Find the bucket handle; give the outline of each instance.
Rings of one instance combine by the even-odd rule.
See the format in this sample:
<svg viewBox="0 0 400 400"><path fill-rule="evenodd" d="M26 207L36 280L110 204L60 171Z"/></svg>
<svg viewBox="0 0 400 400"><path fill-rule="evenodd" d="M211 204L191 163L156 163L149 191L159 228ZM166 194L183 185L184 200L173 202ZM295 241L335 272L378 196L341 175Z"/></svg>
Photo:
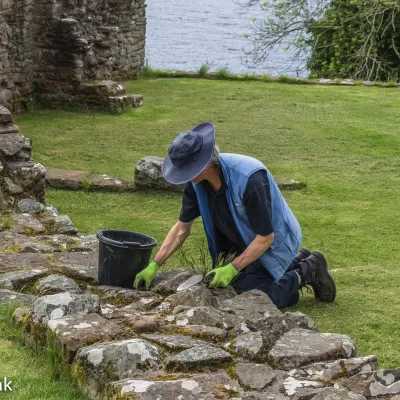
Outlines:
<svg viewBox="0 0 400 400"><path fill-rule="evenodd" d="M131 246L142 247L142 244L139 242L133 242L123 241L122 244L126 246Z"/></svg>
<svg viewBox="0 0 400 400"><path fill-rule="evenodd" d="M121 247L122 246L133 246L140 247L142 246L140 242L119 241L114 240L109 238L107 238L99 234L96 236L101 240L108 244L109 244Z"/></svg>

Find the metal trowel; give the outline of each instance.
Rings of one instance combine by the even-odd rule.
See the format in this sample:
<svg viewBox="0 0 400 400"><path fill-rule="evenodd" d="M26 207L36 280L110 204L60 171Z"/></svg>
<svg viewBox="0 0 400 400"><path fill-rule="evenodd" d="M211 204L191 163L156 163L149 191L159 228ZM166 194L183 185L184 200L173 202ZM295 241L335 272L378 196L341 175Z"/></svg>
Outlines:
<svg viewBox="0 0 400 400"><path fill-rule="evenodd" d="M206 276L200 275L195 275L191 277L178 286L177 290L178 292L183 291L189 288L190 287L202 282L208 285L214 278L215 273L213 273Z"/></svg>

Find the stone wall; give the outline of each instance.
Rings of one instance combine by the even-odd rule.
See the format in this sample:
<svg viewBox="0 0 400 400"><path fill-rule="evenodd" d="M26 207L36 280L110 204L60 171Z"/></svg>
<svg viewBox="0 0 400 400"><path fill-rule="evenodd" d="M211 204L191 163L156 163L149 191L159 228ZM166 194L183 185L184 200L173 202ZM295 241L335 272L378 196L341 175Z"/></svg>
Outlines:
<svg viewBox="0 0 400 400"><path fill-rule="evenodd" d="M82 81L131 78L143 72L145 49L145 31L146 21L144 0L2 0L0 4L0 104L7 106L16 111L29 105L27 98L33 90L46 93L74 93Z"/></svg>

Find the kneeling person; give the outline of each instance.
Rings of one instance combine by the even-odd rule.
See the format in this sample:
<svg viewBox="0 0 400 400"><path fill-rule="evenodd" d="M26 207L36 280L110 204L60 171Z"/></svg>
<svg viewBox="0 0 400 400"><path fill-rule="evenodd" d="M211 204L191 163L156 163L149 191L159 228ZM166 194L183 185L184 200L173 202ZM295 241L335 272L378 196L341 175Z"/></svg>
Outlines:
<svg viewBox="0 0 400 400"><path fill-rule="evenodd" d="M160 249L149 266L138 274L133 285L136 289L143 280L148 290L160 265L180 247L189 235L193 221L198 217L202 217L210 254L214 267L219 256L235 255L232 262L222 267L213 269L214 278L209 287L224 287L231 284L239 294L252 289L258 289L266 292L278 308L294 305L299 301L299 289L306 285L312 286L315 297L324 302L334 302L336 289L334 281L327 269L327 263L323 254L317 251L312 253L305 248L297 253L301 243L301 230L298 222L283 197L267 167L254 158L238 154L220 153L215 144L215 127L210 121L197 126L191 131L186 131L178 135L170 146L163 164L163 177L172 184L185 184L179 220L169 232Z"/></svg>

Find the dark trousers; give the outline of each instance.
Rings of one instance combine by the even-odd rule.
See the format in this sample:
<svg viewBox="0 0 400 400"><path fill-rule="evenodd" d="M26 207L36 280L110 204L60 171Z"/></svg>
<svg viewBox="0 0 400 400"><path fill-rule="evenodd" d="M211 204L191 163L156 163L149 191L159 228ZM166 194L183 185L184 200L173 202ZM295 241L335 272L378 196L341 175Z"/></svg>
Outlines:
<svg viewBox="0 0 400 400"><path fill-rule="evenodd" d="M297 265L290 265L287 271L279 281L275 281L274 279L263 266L260 262L256 261L244 268L231 284L238 294L251 290L256 289L263 291L269 296L274 304L279 308L295 305L299 299L299 282L297 273L294 270Z"/></svg>

